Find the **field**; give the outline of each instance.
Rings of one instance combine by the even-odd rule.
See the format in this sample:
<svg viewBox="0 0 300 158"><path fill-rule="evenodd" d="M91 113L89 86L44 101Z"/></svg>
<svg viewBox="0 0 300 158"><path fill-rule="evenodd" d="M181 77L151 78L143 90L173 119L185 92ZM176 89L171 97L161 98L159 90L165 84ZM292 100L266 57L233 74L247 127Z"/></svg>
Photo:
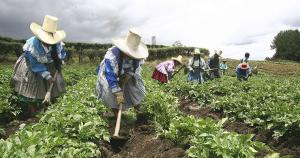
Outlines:
<svg viewBox="0 0 300 158"><path fill-rule="evenodd" d="M0 75L0 114L1 130L0 151L3 157L121 157L211 157L300 157L300 90L299 86L300 82L299 73L300 64L287 62L255 62L260 68L260 73L256 76L251 77L248 82L238 82L234 76L233 68L237 61L229 61L231 70L220 79L208 82L203 85L190 84L186 82L186 77L182 72L175 76L169 84L161 85L151 79L153 66L159 61L155 61L144 65L143 76L147 91L147 95L138 112L131 110L123 113L121 129L121 135L127 136L129 140L115 141L110 139L115 122L111 113L101 102L96 100L94 93L96 79L95 70L95 65L68 65L64 68L63 73L68 86L66 93L45 111L34 117L26 118L22 117L22 109L10 87L10 79L12 71L12 64L1 64Z"/></svg>

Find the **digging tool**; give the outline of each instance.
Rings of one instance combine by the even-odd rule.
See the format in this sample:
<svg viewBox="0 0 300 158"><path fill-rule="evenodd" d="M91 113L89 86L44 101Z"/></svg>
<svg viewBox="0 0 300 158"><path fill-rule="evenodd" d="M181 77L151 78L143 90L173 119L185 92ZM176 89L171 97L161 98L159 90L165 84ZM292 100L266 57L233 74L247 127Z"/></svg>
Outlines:
<svg viewBox="0 0 300 158"><path fill-rule="evenodd" d="M52 82L46 93L45 97L42 103L47 103L47 101L50 105L51 103L51 93L54 83ZM58 71L56 69L56 71L53 78L55 82L57 75Z"/></svg>
<svg viewBox="0 0 300 158"><path fill-rule="evenodd" d="M119 107L117 117L115 128L115 130L112 138L116 140L126 140L128 139L124 137L120 137L119 132L120 131L121 119L122 114L123 102L121 102L120 104L119 102ZM121 86L123 90L124 89L124 85L128 82L128 77L126 77L121 81L120 88Z"/></svg>
<svg viewBox="0 0 300 158"><path fill-rule="evenodd" d="M176 72L171 75L171 78L177 74L179 71L180 73L180 70L186 67L186 65L182 65Z"/></svg>

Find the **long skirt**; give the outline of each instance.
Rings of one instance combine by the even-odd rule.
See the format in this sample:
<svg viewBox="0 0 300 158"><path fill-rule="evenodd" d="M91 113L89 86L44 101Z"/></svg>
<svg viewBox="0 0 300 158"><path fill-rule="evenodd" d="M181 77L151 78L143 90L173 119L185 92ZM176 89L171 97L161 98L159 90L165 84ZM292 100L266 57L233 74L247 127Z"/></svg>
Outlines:
<svg viewBox="0 0 300 158"><path fill-rule="evenodd" d="M12 81L14 88L14 89L18 94L27 98L40 100L44 99L44 98L49 87L50 86L46 80L40 75L31 71L30 65L27 62L23 54L22 56L20 56L15 65L13 74ZM58 73L51 92L51 98L55 98L59 97L61 93L65 92L65 84L64 79L60 71ZM53 62L48 64L45 64L51 74L53 77L56 71L56 70Z"/></svg>
<svg viewBox="0 0 300 158"><path fill-rule="evenodd" d="M193 71L195 72L190 71L188 75L188 81L193 82L204 83L204 79L203 75L205 75L203 73L198 71Z"/></svg>
<svg viewBox="0 0 300 158"><path fill-rule="evenodd" d="M142 80L141 76L134 74L122 88L124 96L124 101L123 108L121 109L125 110L129 109L129 108L140 104L144 98L146 94L146 91L143 80ZM104 104L108 107L116 109L119 109L119 106L116 101L116 97L112 92L111 88L109 86L105 76L103 72L98 73L98 78L96 84L96 95L99 100L103 101Z"/></svg>
<svg viewBox="0 0 300 158"><path fill-rule="evenodd" d="M155 69L152 75L152 79L157 80L162 83L167 83L168 82L168 78L167 75L162 73L156 69Z"/></svg>

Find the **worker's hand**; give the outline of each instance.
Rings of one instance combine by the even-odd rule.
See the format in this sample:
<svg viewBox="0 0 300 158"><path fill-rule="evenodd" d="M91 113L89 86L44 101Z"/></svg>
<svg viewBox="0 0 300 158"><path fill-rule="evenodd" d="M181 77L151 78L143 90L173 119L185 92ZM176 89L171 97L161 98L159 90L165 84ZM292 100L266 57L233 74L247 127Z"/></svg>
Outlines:
<svg viewBox="0 0 300 158"><path fill-rule="evenodd" d="M118 105L122 103L124 103L124 99L123 92L117 92L116 94L115 92L116 98L116 100Z"/></svg>
<svg viewBox="0 0 300 158"><path fill-rule="evenodd" d="M55 82L55 79L51 78L47 80L49 85L50 85Z"/></svg>

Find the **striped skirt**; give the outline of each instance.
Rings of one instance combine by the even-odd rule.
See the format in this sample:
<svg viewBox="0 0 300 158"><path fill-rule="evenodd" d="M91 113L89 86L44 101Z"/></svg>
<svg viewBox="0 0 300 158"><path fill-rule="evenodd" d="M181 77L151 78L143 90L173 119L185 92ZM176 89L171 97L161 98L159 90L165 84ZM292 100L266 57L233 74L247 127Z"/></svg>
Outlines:
<svg viewBox="0 0 300 158"><path fill-rule="evenodd" d="M27 98L34 99L44 99L44 98L49 87L50 86L46 80L42 78L42 76L38 74L31 71L29 63L28 64L23 54L22 56L20 56L15 65L12 80L14 88L14 89L18 94ZM63 76L62 76L61 72L58 72L57 75L51 94L51 98L55 98L59 97L61 93L65 91L65 84ZM51 76L54 76L56 70L53 62L48 64L45 64L51 74Z"/></svg>
<svg viewBox="0 0 300 158"><path fill-rule="evenodd" d="M141 76L134 74L128 81L124 86L122 89L123 89L124 99L123 110L126 110L132 107L140 104L144 98L146 94L146 91L143 80L142 80ZM103 101L104 104L108 107L116 109L119 109L119 106L116 101L116 97L112 92L110 87L109 86L105 76L103 72L98 73L98 79L96 83L96 95L99 100Z"/></svg>

